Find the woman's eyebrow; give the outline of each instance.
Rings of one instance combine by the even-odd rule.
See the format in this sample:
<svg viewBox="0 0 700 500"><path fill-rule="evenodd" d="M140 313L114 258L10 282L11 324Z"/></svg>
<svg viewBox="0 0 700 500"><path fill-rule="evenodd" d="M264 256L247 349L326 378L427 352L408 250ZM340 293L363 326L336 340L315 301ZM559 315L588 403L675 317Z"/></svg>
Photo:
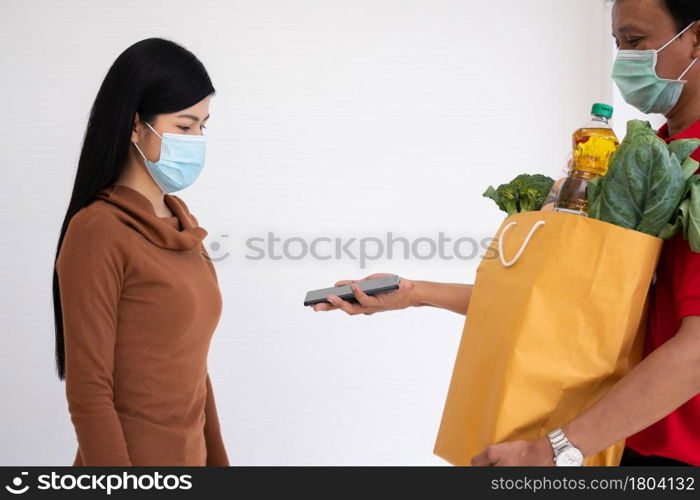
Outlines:
<svg viewBox="0 0 700 500"><path fill-rule="evenodd" d="M177 117L192 119L191 120L195 121L199 121L199 119L197 116L189 114L181 114ZM207 115L202 121L206 121L210 116L211 115Z"/></svg>

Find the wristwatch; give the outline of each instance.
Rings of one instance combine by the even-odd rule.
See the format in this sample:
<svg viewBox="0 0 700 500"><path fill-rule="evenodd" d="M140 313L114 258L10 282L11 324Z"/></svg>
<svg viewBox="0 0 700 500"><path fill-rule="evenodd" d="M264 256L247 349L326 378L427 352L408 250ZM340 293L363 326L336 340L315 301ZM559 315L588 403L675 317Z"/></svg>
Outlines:
<svg viewBox="0 0 700 500"><path fill-rule="evenodd" d="M561 428L558 428L548 434L554 453L553 461L558 466L582 466L584 458L582 452L569 441Z"/></svg>

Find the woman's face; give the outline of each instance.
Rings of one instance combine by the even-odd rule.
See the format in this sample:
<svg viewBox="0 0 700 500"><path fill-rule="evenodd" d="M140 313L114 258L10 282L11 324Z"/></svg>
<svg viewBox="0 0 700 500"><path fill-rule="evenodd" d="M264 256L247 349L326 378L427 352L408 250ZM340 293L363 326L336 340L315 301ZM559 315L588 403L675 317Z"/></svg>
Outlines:
<svg viewBox="0 0 700 500"><path fill-rule="evenodd" d="M158 134L168 133L192 135L202 135L206 122L209 117L209 105L211 97L209 96L198 103L190 107L174 113L156 115L154 120L150 124ZM137 144L145 156L151 161L156 162L160 158L161 140L140 118L137 113L131 140Z"/></svg>
<svg viewBox="0 0 700 500"><path fill-rule="evenodd" d="M613 35L620 50L658 50L677 35L679 31L673 18L666 8L662 0L616 0L613 9ZM688 67L696 57L700 57L700 51L697 46L699 33L697 27L689 30L659 53L656 70L659 77L666 79L677 79ZM683 79L693 80L695 67Z"/></svg>

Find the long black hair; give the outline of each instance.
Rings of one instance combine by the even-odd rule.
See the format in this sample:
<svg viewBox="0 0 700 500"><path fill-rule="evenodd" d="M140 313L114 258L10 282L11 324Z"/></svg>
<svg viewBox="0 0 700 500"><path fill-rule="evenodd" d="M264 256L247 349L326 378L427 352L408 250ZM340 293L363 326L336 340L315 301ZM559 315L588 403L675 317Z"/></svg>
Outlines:
<svg viewBox="0 0 700 500"><path fill-rule="evenodd" d="M670 13L676 23L677 31L681 31L695 21L700 20L700 2L697 0L662 0L662 2Z"/></svg>
<svg viewBox="0 0 700 500"><path fill-rule="evenodd" d="M95 199L101 190L115 182L126 166L135 116L137 112L142 120L149 122L158 114L173 113L189 107L214 94L215 90L204 66L191 52L174 42L159 38L149 38L133 44L119 55L107 73L92 106L85 133L72 193L61 229L55 256L53 275L53 294L55 329L55 353L58 376L62 381L65 377L65 358L62 311L56 263L69 222L76 213Z"/></svg>

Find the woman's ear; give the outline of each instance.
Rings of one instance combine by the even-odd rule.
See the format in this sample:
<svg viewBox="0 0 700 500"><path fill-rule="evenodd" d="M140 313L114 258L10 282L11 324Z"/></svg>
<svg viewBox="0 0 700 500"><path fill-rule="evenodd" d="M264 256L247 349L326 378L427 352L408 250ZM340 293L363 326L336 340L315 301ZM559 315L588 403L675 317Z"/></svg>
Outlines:
<svg viewBox="0 0 700 500"><path fill-rule="evenodd" d="M138 143L138 134L139 128L141 125L141 121L138 112L136 112L135 115L134 122L132 127L131 142L136 143Z"/></svg>

